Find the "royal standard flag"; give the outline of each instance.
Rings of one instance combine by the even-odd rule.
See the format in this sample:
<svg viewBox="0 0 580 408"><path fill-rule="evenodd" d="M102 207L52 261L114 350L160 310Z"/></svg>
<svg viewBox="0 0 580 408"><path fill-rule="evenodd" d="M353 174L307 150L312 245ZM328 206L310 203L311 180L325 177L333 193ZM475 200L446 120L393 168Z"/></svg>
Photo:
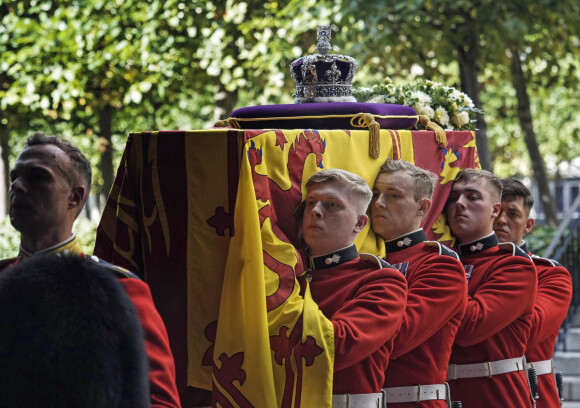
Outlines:
<svg viewBox="0 0 580 408"><path fill-rule="evenodd" d="M158 308L167 326L176 363L178 384L184 407L201 405L199 397L204 392L211 395L216 406L295 407L330 406L332 385L333 338L332 325L320 312L307 292L300 296L296 278L303 270L304 253L294 212L303 197L305 183L312 174L324 168L341 168L359 174L372 186L385 157L403 158L438 174L440 183L435 192L434 207L422 225L430 238L448 243L453 241L441 212L453 180L460 169L478 167L474 132L447 132L447 142L439 144L431 131L380 130L380 157L370 159L368 131L324 130L286 130L248 131L219 129L207 131L145 132L130 135L118 173L98 230L95 253L105 259L135 271L149 283ZM384 245L367 226L355 242L361 252L384 254Z"/></svg>

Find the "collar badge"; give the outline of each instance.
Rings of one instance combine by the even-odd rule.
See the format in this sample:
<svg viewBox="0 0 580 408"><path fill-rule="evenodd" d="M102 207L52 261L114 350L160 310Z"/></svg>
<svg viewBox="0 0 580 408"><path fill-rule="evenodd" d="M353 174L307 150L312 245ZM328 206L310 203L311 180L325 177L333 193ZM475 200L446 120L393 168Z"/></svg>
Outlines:
<svg viewBox="0 0 580 408"><path fill-rule="evenodd" d="M472 245L470 248L470 250L471 252L480 251L483 249L484 245L480 242L479 241L476 245Z"/></svg>
<svg viewBox="0 0 580 408"><path fill-rule="evenodd" d="M332 263L338 263L340 260L340 255L339 255L335 253L335 254L332 255L332 257L329 257L325 259L325 264L329 265Z"/></svg>
<svg viewBox="0 0 580 408"><path fill-rule="evenodd" d="M397 242L397 246L399 247L408 246L412 243L412 241L409 237L405 237L404 239Z"/></svg>

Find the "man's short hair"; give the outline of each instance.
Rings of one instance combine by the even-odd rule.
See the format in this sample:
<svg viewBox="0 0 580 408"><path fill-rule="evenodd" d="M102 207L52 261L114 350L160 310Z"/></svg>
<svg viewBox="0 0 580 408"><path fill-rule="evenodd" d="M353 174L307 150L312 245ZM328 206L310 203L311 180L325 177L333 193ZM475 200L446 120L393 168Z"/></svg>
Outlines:
<svg viewBox="0 0 580 408"><path fill-rule="evenodd" d="M36 132L28 137L26 141L25 147L31 147L41 145L53 145L57 147L65 153L69 158L74 177L69 174L65 174L72 188L76 184L80 182L87 185L85 185L87 192L86 196L88 197L90 191L92 180L92 171L90 163L84 154L75 146L70 142L52 135L47 135L41 132Z"/></svg>
<svg viewBox="0 0 580 408"><path fill-rule="evenodd" d="M487 188L489 192L496 195L496 199L500 202L502 195L502 185L498 178L492 173L486 170L476 169L463 169L458 173L456 177L455 182L470 182L483 179L486 183Z"/></svg>
<svg viewBox="0 0 580 408"><path fill-rule="evenodd" d="M529 215L530 211L534 204L534 199L530 190L520 181L512 177L508 177L500 180L502 187L502 199L507 199L507 201L511 201L520 197L523 199L523 204Z"/></svg>
<svg viewBox="0 0 580 408"><path fill-rule="evenodd" d="M327 169L316 173L310 178L306 184L306 190L308 191L312 185L327 183L336 183L346 187L349 193L358 209L360 214L365 214L372 197L372 191L364 179L358 175L341 169Z"/></svg>
<svg viewBox="0 0 580 408"><path fill-rule="evenodd" d="M149 370L143 331L135 306L113 271L76 256L49 254L33 256L3 271L0 276L0 407L81 407L90 408L113 407L150 407Z"/></svg>
<svg viewBox="0 0 580 408"><path fill-rule="evenodd" d="M435 174L427 170L412 164L410 162L398 159L387 158L387 159L380 169L379 174L391 173L399 171L403 171L413 178L414 182L414 198L415 202L420 202L418 201L425 197L431 199L438 181L438 176Z"/></svg>

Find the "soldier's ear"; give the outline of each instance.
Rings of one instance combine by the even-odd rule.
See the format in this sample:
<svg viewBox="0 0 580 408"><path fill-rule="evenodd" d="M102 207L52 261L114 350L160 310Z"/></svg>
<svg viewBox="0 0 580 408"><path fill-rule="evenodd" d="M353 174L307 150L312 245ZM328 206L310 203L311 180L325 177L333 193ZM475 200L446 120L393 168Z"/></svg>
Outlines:
<svg viewBox="0 0 580 408"><path fill-rule="evenodd" d="M491 214L494 219L498 217L500 213L501 209L501 203L494 203L492 207L492 214Z"/></svg>
<svg viewBox="0 0 580 408"><path fill-rule="evenodd" d="M418 205L417 211L417 215L423 217L426 215L430 208L432 204L432 200L426 197L423 197L423 198L419 200Z"/></svg>
<svg viewBox="0 0 580 408"><path fill-rule="evenodd" d="M354 232L358 233L357 234L364 229L364 227L367 225L369 218L366 214L364 215L359 215L357 219L357 222L354 228Z"/></svg>
<svg viewBox="0 0 580 408"><path fill-rule="evenodd" d="M74 187L73 187L69 196L69 200L68 204L70 209L76 209L83 206L86 200L87 190L84 185L79 185Z"/></svg>
<svg viewBox="0 0 580 408"><path fill-rule="evenodd" d="M535 220L532 218L528 218L526 222L525 228L524 228L523 232L524 234L528 234L532 230L534 225L535 225Z"/></svg>

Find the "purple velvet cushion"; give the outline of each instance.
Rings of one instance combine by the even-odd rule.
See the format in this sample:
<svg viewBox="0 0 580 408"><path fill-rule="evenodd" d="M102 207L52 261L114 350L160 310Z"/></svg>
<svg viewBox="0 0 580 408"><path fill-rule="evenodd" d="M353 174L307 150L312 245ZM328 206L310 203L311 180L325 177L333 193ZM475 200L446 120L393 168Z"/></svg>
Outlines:
<svg viewBox="0 0 580 408"><path fill-rule="evenodd" d="M418 116L415 110L411 107L400 105L375 103L343 102L333 102L331 103L315 103L253 106L237 109L230 115L230 120L234 122L236 127L243 129L360 129L367 128L361 124L360 114L368 113L373 115L375 121L384 129L410 129L417 124Z"/></svg>

